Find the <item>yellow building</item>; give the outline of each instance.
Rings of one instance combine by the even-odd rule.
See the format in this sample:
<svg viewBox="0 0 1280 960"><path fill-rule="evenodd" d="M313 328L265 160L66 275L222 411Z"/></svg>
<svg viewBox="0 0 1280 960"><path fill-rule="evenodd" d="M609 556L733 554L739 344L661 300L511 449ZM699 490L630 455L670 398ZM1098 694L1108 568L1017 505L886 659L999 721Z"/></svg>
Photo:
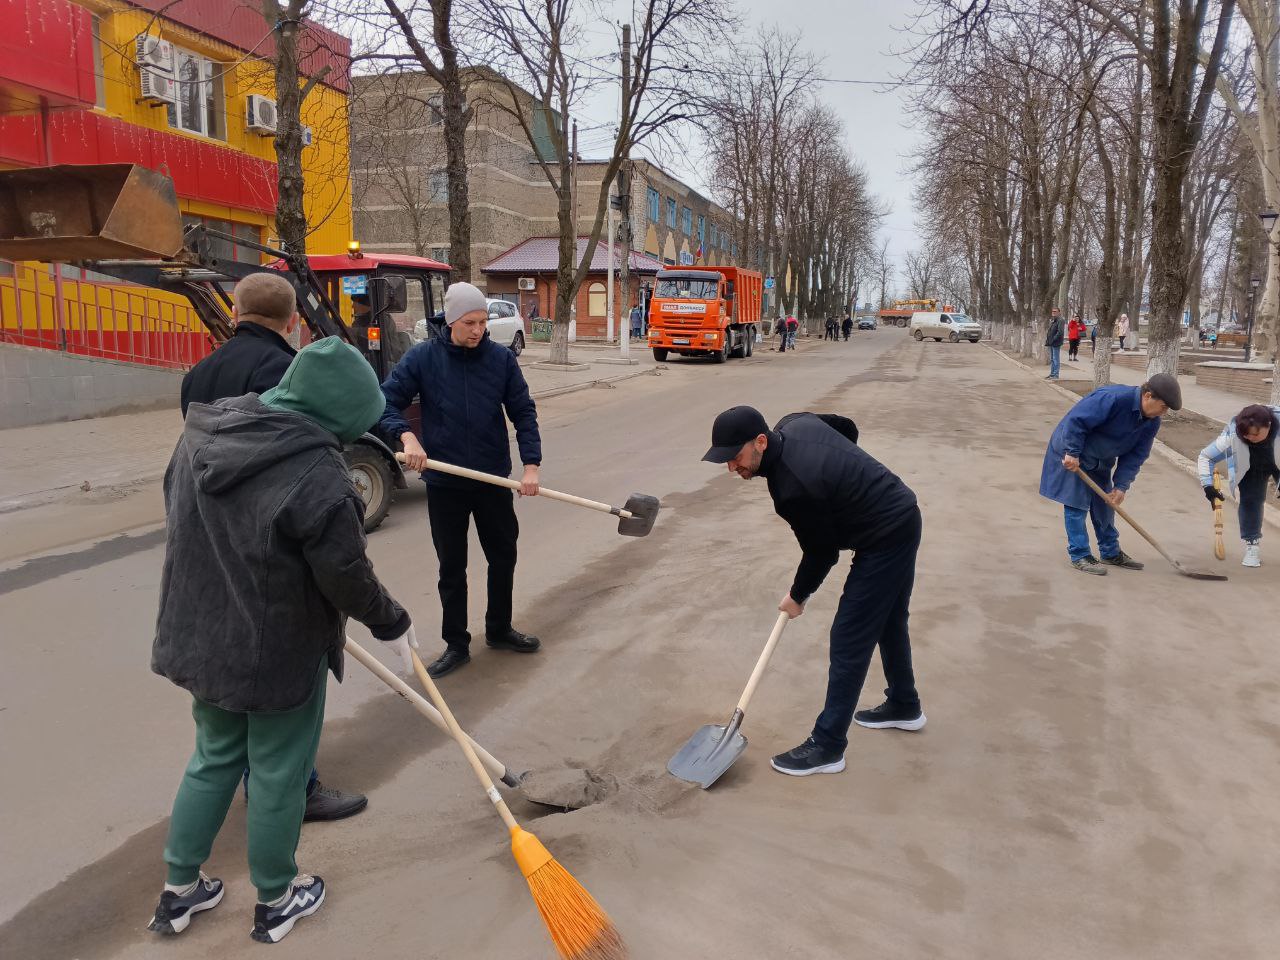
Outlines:
<svg viewBox="0 0 1280 960"><path fill-rule="evenodd" d="M54 164L139 163L170 175L186 222L202 221L239 239L273 244L276 189L273 53L275 34L256 6L209 0L135 0L44 0L0 7L0 169ZM170 366L187 366L208 351L207 337L185 300L122 284L72 266L0 262L0 333L5 341ZM349 41L309 22L299 39L303 73L316 79L301 108L308 142L303 151L309 253L340 253L351 236L348 117ZM230 240L221 255L258 263L258 253Z"/></svg>

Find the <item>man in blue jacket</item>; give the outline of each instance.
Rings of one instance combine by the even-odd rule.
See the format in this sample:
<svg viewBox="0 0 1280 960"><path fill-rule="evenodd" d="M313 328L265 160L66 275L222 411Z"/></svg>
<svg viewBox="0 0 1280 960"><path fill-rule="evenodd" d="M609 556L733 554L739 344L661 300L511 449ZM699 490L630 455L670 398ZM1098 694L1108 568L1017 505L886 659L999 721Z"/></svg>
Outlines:
<svg viewBox="0 0 1280 960"><path fill-rule="evenodd" d="M1177 379L1167 374L1156 374L1140 387L1111 385L1096 389L1079 401L1060 422L1051 437L1043 462L1039 493L1063 506L1071 566L1084 573L1106 575L1104 564L1139 571L1144 565L1122 552L1114 520L1114 507L1120 505L1150 453L1163 413L1181 408L1181 394ZM1101 562L1091 554L1085 516L1091 517L1097 539ZM1097 497L1075 473L1085 471L1107 494L1105 500Z"/></svg>
<svg viewBox="0 0 1280 960"><path fill-rule="evenodd" d="M427 457L506 478L512 470L507 418L514 424L523 467L520 492L523 497L537 495L541 454L536 408L514 355L487 334L488 307L483 293L470 283L458 282L449 286L444 299L447 339L432 339L418 344L405 354L382 386L387 405L378 430L403 444L407 467L424 471L432 538L439 564L439 590L443 609L442 634L447 649L427 669L432 677L440 678L469 662L470 634L467 627L467 539L472 516L488 565L488 605L484 622L488 647L530 653L539 649L540 640L512 628L512 596L517 553L518 526L510 489L425 469ZM421 400L423 445L401 413L417 398Z"/></svg>

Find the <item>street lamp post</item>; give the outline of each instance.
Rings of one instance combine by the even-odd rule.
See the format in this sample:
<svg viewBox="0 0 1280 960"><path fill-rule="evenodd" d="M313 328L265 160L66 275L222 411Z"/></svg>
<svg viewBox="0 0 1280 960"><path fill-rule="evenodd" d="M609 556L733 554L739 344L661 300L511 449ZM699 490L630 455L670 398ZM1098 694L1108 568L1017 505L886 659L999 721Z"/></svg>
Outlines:
<svg viewBox="0 0 1280 960"><path fill-rule="evenodd" d="M1252 346L1252 342L1255 312L1255 300L1257 289L1261 280L1257 277L1250 278L1249 305L1249 311L1247 325L1247 332L1244 356L1244 363L1250 362Z"/></svg>

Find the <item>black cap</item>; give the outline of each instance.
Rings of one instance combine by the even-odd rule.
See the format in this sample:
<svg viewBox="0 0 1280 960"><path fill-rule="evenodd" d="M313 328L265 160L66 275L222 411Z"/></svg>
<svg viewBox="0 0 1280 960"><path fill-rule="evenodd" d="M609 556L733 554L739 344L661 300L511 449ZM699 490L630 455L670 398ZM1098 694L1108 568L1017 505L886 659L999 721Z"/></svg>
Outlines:
<svg viewBox="0 0 1280 960"><path fill-rule="evenodd" d="M1176 378L1168 374L1162 373L1151 376L1142 389L1152 394L1165 403L1173 411L1179 411L1182 406L1182 399L1180 386Z"/></svg>
<svg viewBox="0 0 1280 960"><path fill-rule="evenodd" d="M768 424L762 414L751 406L735 406L719 414L714 421L712 431L712 445L702 460L714 463L726 463L736 457L744 445L758 436L769 432Z"/></svg>

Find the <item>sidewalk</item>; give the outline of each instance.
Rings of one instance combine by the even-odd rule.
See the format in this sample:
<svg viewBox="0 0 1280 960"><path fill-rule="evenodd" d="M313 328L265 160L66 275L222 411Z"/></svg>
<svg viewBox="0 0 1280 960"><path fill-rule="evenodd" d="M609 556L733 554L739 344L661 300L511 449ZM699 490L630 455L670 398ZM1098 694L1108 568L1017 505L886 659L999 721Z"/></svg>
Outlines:
<svg viewBox="0 0 1280 960"><path fill-rule="evenodd" d="M66 499L83 499L84 494L136 486L162 478L183 422L178 409L169 409L0 430L0 515ZM650 351L633 346L630 357L638 362L632 365L593 362L600 357L618 357L618 346L605 344L571 344L570 359L590 365L584 370L567 371L539 369L533 365L549 356L549 344L529 344L519 361L535 400L658 372Z"/></svg>

